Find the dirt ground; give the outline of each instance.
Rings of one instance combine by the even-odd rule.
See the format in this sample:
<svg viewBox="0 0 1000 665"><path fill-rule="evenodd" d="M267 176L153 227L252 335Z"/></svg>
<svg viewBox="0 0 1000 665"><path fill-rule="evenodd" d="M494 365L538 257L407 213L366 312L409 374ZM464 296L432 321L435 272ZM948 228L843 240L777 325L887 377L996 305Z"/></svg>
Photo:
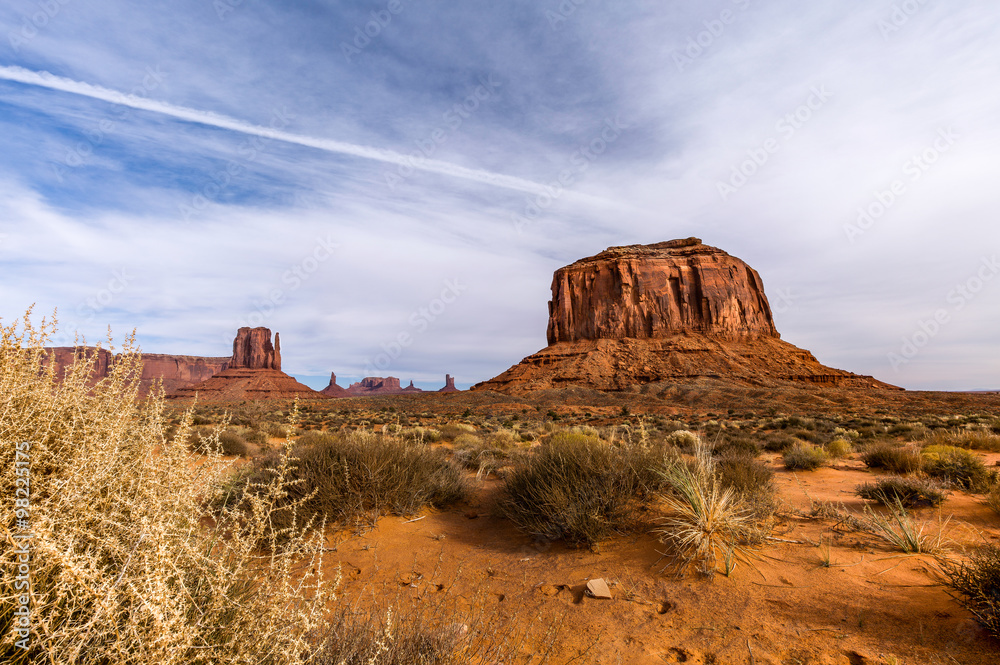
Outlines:
<svg viewBox="0 0 1000 665"><path fill-rule="evenodd" d="M779 526L756 560L738 565L731 575L676 577L653 535L617 538L593 551L534 541L501 519L491 516L490 498L500 482L492 478L477 482L478 499L445 511L425 511L415 518L383 517L370 531L329 533L331 575L342 566L345 593L357 599L370 595L428 607L446 597L483 613L482 622L471 630L510 630L523 655L540 657L550 642L552 663L749 663L760 665L893 663L982 665L999 662L1000 648L948 594L940 582L934 556L902 556L874 537L839 525L837 519L809 517L816 502L831 502L859 514L864 503L852 494L855 486L874 477L860 461L850 460L811 472L787 472L773 455L766 457L775 474L785 506ZM953 493L940 509L917 511L933 528L952 515L945 531L951 550L1000 539L1000 521L990 509L965 493ZM614 598L602 601L585 595L586 581L597 578L606 580Z"/></svg>

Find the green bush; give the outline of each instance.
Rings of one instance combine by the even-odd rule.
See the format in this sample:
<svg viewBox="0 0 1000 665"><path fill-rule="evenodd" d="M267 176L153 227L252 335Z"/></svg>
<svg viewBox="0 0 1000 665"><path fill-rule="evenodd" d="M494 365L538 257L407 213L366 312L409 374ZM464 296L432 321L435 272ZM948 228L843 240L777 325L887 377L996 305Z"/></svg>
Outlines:
<svg viewBox="0 0 1000 665"><path fill-rule="evenodd" d="M923 453L923 468L927 474L964 489L983 492L988 491L995 480L996 474L987 470L983 462L976 454L966 450L949 446L928 446Z"/></svg>
<svg viewBox="0 0 1000 665"><path fill-rule="evenodd" d="M804 444L797 444L784 453L782 460L786 469L793 470L814 470L824 464L828 461L828 455L823 449L812 445Z"/></svg>
<svg viewBox="0 0 1000 665"><path fill-rule="evenodd" d="M594 437L560 431L529 455L520 460L507 476L497 501L497 513L510 520L521 530L536 537L551 540L564 539L577 543L595 544L613 534L627 532L635 527L637 507L662 481L654 471L662 466L663 454L637 446L618 448Z"/></svg>
<svg viewBox="0 0 1000 665"><path fill-rule="evenodd" d="M894 473L903 475L916 472L920 469L922 462L920 452L915 446L902 446L892 443L883 441L870 444L862 454L862 459L868 468L884 469Z"/></svg>
<svg viewBox="0 0 1000 665"><path fill-rule="evenodd" d="M844 459L850 456L852 452L852 448L851 444L848 440L841 438L836 438L828 443L825 447L825 449L830 456L835 459Z"/></svg>
<svg viewBox="0 0 1000 665"><path fill-rule="evenodd" d="M862 499L875 501L883 505L892 507L899 504L905 507L912 507L921 505L938 506L944 501L947 495L943 488L936 483L927 479L895 476L880 479L874 482L859 485L854 492Z"/></svg>

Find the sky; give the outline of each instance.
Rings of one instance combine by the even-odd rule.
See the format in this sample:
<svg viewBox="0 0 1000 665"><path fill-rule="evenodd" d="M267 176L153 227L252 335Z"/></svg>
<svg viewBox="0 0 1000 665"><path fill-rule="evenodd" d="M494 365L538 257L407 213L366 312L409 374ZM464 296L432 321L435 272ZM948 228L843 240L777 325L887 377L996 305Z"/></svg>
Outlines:
<svg viewBox="0 0 1000 665"><path fill-rule="evenodd" d="M672 1L536 0L377 0L369 2L244 0L7 0L0 9L0 316L7 325L33 304L36 318L58 311L58 344L136 334L143 352L227 356L238 327L263 325L281 333L283 370L320 389L335 371L342 387L365 376L394 376L436 390L449 372L462 388L494 376L543 347L552 271L609 247L695 236L750 263L761 275L783 339L813 352L821 362L912 389L985 390L1000 388L1000 185L1000 8L994 0Z"/></svg>

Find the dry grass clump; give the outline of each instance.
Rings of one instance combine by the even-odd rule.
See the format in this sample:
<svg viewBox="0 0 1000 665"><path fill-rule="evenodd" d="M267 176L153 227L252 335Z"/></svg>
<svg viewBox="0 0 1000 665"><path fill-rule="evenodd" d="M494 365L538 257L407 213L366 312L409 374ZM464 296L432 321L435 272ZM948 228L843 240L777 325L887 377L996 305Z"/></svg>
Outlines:
<svg viewBox="0 0 1000 665"><path fill-rule="evenodd" d="M521 444L520 437L502 435L489 437L488 441L484 441L477 436L465 434L455 440L454 445L455 451L452 458L454 462L465 468L476 471L478 478L484 478L511 465L516 458L524 452L518 449ZM505 434L509 434L509 430L502 430Z"/></svg>
<svg viewBox="0 0 1000 665"><path fill-rule="evenodd" d="M192 428L188 437L187 442L190 450L197 453L204 454L212 450L217 450L222 456L250 456L259 444L252 445L247 437L248 431L229 428L225 429L206 427L202 427ZM250 437L256 441L260 440L251 434Z"/></svg>
<svg viewBox="0 0 1000 665"><path fill-rule="evenodd" d="M829 458L828 454L821 448L813 445L797 443L783 454L782 461L785 468L791 470L814 470L825 464Z"/></svg>
<svg viewBox="0 0 1000 665"><path fill-rule="evenodd" d="M884 469L893 473L904 475L919 471L921 466L921 456L919 448L915 446L904 446L884 441L880 441L869 445L862 455L862 459L868 468Z"/></svg>
<svg viewBox="0 0 1000 665"><path fill-rule="evenodd" d="M660 483L652 469L662 466L662 453L650 448L629 445L618 447L588 435L558 432L531 454L520 459L507 476L497 499L497 512L511 521L521 530L536 537L550 540L565 539L571 542L593 545L613 534L627 532L635 527L638 504Z"/></svg>
<svg viewBox="0 0 1000 665"><path fill-rule="evenodd" d="M777 489L773 481L773 472L758 460L750 456L737 453L728 453L715 459L716 473L723 488L731 489L735 493L742 503L758 521L763 522L770 520L778 509Z"/></svg>
<svg viewBox="0 0 1000 665"><path fill-rule="evenodd" d="M966 563L942 562L941 566L946 578L946 584L960 595L959 601L993 637L1000 638L1000 546L991 544L982 547L973 553Z"/></svg>
<svg viewBox="0 0 1000 665"><path fill-rule="evenodd" d="M186 446L191 414L183 418L174 437L166 439L162 392L136 403L142 361L129 338L108 377L93 384L92 365L79 356L60 383L51 370L39 371L47 339L55 329L54 323L34 328L26 315L22 328L0 326L0 471L4 487L15 488L16 443L30 443L30 508L19 525L12 518L1 525L0 563L5 572L0 581L0 660L7 663L114 663L118 664L261 663L304 663L319 646L311 638L322 625L332 587L316 572L322 570L323 542L293 525L279 542L266 536L276 500L287 488L287 477L280 472L248 502L216 514L206 506L220 491L232 468L212 451L196 459ZM30 528L31 625L27 649L18 648L13 612L20 592L15 585L17 535ZM5 497L5 514L14 516L12 490Z"/></svg>
<svg viewBox="0 0 1000 665"><path fill-rule="evenodd" d="M760 540L762 532L750 509L746 506L733 486L724 486L708 448L703 443L696 447L693 461L671 463L661 472L668 489L660 496L669 515L660 520L660 527L654 531L663 543L668 544L681 561L680 571L694 564L702 573L709 574L719 571L729 574L735 566L737 558L747 558L749 545Z"/></svg>
<svg viewBox="0 0 1000 665"><path fill-rule="evenodd" d="M841 438L836 438L826 444L825 449L829 456L834 459L846 459L852 454L853 450L851 443L847 439Z"/></svg>
<svg viewBox="0 0 1000 665"><path fill-rule="evenodd" d="M879 537L892 546L908 554L937 554L943 551L944 532L950 518L938 522L935 534L928 532L929 522L919 522L912 516L908 512L900 499L896 498L888 504L888 515L877 512L866 506L864 516L861 521L862 528Z"/></svg>
<svg viewBox="0 0 1000 665"><path fill-rule="evenodd" d="M938 430L927 438L927 444L934 446L947 446L959 448L992 452L1000 452L1000 434L984 429L976 429L974 430L954 430L950 431Z"/></svg>
<svg viewBox="0 0 1000 665"><path fill-rule="evenodd" d="M925 478L919 478L894 476L880 479L872 483L867 483L857 486L855 492L860 498L876 502L886 506L892 506L898 503L906 507L923 506L937 506L944 502L947 496L946 491L937 483Z"/></svg>
<svg viewBox="0 0 1000 665"><path fill-rule="evenodd" d="M290 448L287 475L292 482L271 519L276 528L282 529L296 520L321 519L340 524L351 524L386 513L409 515L426 506L442 506L465 499L467 487L460 469L448 460L446 452L389 435L358 431L334 435L311 432L305 434ZM283 469L284 456L276 452L254 460L234 486L233 497L254 496L257 488L270 482Z"/></svg>
<svg viewBox="0 0 1000 665"><path fill-rule="evenodd" d="M987 470L983 462L976 454L964 449L957 448L950 446L929 446L923 450L923 470L929 475L955 486L976 492L987 492L996 479L996 473Z"/></svg>
<svg viewBox="0 0 1000 665"><path fill-rule="evenodd" d="M476 428L471 425L464 423L447 423L438 428L441 433L443 439L452 441L463 434L473 434L476 432Z"/></svg>
<svg viewBox="0 0 1000 665"><path fill-rule="evenodd" d="M998 514L1000 514L1000 484L995 484L987 495L985 501L986 505L987 505Z"/></svg>

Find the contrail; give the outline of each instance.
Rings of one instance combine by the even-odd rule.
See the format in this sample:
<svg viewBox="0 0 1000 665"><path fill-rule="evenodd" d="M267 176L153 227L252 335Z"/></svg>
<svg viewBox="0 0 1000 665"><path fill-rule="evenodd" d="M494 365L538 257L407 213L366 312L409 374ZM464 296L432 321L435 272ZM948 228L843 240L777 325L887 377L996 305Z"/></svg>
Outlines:
<svg viewBox="0 0 1000 665"><path fill-rule="evenodd" d="M536 194L544 192L545 188L540 184L519 178L477 169L472 169L438 160L414 158L394 151L301 135L256 125L215 113L197 110L140 97L42 72L36 72L18 67L0 66L0 79L2 79L88 97L137 109L149 111L200 124L273 139L335 153L359 157L474 181L499 187Z"/></svg>

